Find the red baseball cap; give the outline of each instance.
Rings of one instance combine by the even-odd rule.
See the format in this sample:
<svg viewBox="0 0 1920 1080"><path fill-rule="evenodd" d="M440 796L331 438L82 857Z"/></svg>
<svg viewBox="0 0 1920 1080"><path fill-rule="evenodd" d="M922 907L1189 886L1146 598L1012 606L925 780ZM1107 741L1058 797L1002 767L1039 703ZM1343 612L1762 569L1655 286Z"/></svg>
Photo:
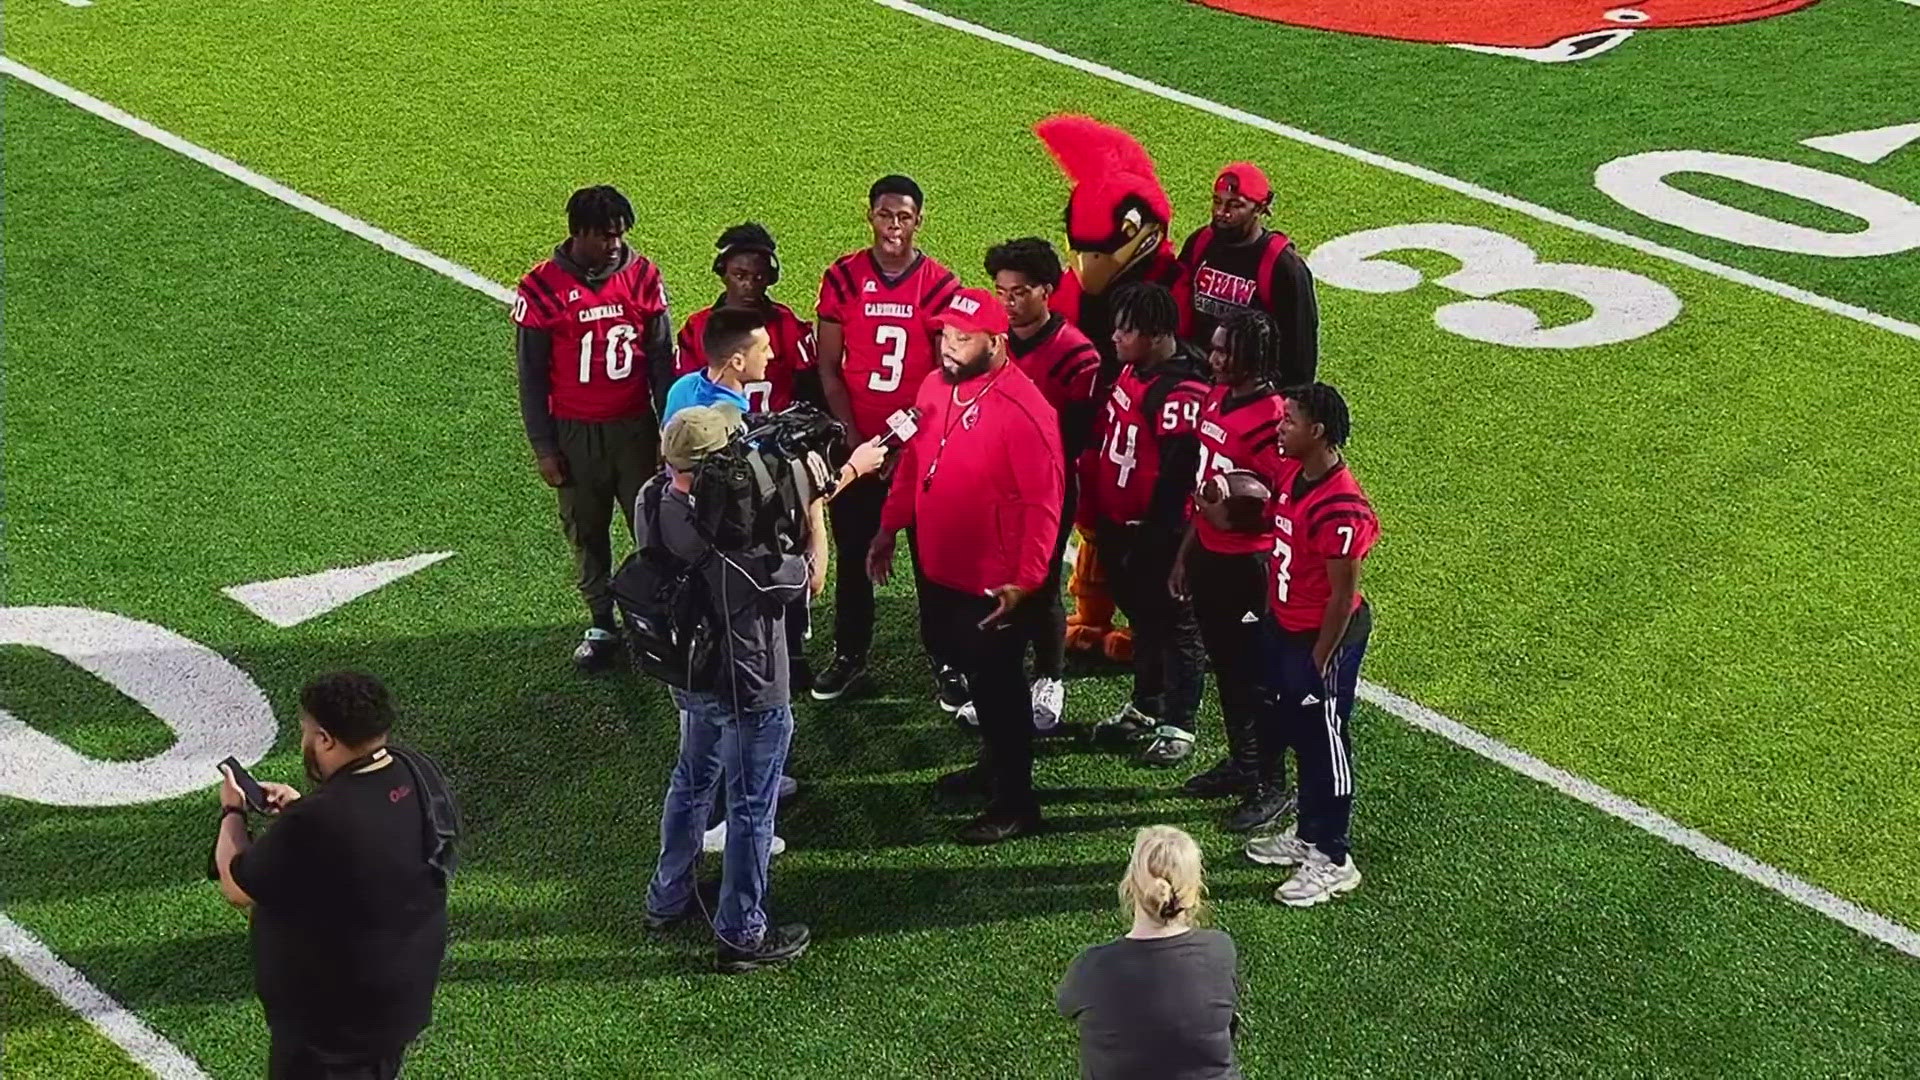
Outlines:
<svg viewBox="0 0 1920 1080"><path fill-rule="evenodd" d="M1009 332L1009 320L1005 308L994 295L982 289L962 288L957 291L948 304L934 319L937 324L951 327L965 333L1005 334Z"/></svg>
<svg viewBox="0 0 1920 1080"><path fill-rule="evenodd" d="M1223 167L1217 177L1214 187L1214 191L1236 193L1259 203L1266 203L1271 197L1272 191L1267 178L1259 167L1250 162L1234 162Z"/></svg>

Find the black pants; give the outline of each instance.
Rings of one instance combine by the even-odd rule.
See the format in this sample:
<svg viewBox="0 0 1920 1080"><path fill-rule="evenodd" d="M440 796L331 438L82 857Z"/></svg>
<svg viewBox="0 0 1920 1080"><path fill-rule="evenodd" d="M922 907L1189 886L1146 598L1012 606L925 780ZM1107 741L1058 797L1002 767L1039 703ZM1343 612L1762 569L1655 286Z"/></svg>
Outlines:
<svg viewBox="0 0 1920 1080"><path fill-rule="evenodd" d="M977 624L996 608L997 601L979 594L967 594L929 581L921 588L920 601L923 612L930 612L936 652L968 678L982 739L978 767L987 780L990 793L989 809L1019 813L1036 813L1038 805L1032 784L1033 736L1031 700L1024 673L1024 660L1028 636L1023 630L1027 616L1024 603L1006 623L983 631Z"/></svg>
<svg viewBox="0 0 1920 1080"><path fill-rule="evenodd" d="M1114 600L1133 630L1133 707L1159 722L1192 732L1203 689L1204 650L1191 603L1174 599L1167 584L1180 539L1142 526L1104 526L1098 529L1096 541Z"/></svg>
<svg viewBox="0 0 1920 1080"><path fill-rule="evenodd" d="M1298 836L1337 863L1345 859L1350 848L1349 831L1354 790L1350 725L1360 668L1367 647L1370 612L1356 612L1357 632L1352 632L1332 656L1326 673L1316 670L1311 653L1317 634L1285 632L1272 625L1265 634L1264 658L1270 693L1262 731L1294 748L1299 771Z"/></svg>
<svg viewBox="0 0 1920 1080"><path fill-rule="evenodd" d="M878 530L889 486L885 479L868 478L854 482L828 504L830 526L835 548L834 621L836 655L864 662L870 651L874 634L876 607L874 587L866 569L867 555ZM908 530L908 544L917 588L925 589L914 533ZM923 645L931 655L938 656L930 635L926 604L922 603L919 631Z"/></svg>
<svg viewBox="0 0 1920 1080"><path fill-rule="evenodd" d="M557 490L562 527L576 561L576 582L596 627L610 631L616 628L610 578L614 564L609 531L617 505L627 525L627 536L631 537L635 504L640 487L658 472L659 423L651 411L637 419L601 422L556 420L557 445L567 470L567 483Z"/></svg>
<svg viewBox="0 0 1920 1080"><path fill-rule="evenodd" d="M1027 623L1033 647L1033 673L1036 678L1062 679L1065 668L1066 613L1064 600L1065 550L1074 530L1073 522L1077 506L1077 483L1069 469L1062 510L1060 532L1055 544L1051 571L1036 594L1029 598L1027 605Z"/></svg>
<svg viewBox="0 0 1920 1080"><path fill-rule="evenodd" d="M274 1035L271 1040L267 1080L394 1080L400 1073L406 1048L356 1051L323 1051L296 1040Z"/></svg>
<svg viewBox="0 0 1920 1080"><path fill-rule="evenodd" d="M1213 674L1232 761L1248 771L1258 770L1262 780L1279 787L1285 787L1285 745L1268 747L1261 744L1259 719L1265 697L1261 667L1264 628L1268 620L1268 557L1262 553L1230 554L1216 553L1196 544L1187 558L1187 580L1198 627Z"/></svg>

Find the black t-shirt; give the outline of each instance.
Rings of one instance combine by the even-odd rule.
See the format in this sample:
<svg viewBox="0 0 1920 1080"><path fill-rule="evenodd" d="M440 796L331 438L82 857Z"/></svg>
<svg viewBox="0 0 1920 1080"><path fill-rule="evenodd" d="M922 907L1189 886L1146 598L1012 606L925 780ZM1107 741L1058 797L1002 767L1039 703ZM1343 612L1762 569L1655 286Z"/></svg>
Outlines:
<svg viewBox="0 0 1920 1080"><path fill-rule="evenodd" d="M230 868L235 881L253 900L252 933L256 988L272 1032L324 1049L400 1048L415 1038L428 1024L447 935L446 892L427 863L422 795L407 764L384 754L370 766L337 772L310 795L295 801Z"/></svg>
<svg viewBox="0 0 1920 1080"><path fill-rule="evenodd" d="M1232 938L1217 929L1194 929L1176 936L1151 939L1123 938L1087 949L1071 964L1056 993L1059 1012L1079 1024L1082 1080L1240 1080L1231 1035L1238 993L1237 954Z"/></svg>

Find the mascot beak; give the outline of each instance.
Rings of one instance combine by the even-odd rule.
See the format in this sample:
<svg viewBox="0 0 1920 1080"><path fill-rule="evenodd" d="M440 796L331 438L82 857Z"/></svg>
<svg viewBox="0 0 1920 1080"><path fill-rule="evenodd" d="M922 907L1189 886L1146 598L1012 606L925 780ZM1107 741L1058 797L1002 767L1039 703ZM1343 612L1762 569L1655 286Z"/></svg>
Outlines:
<svg viewBox="0 0 1920 1080"><path fill-rule="evenodd" d="M1163 231L1159 225L1150 223L1143 226L1128 222L1127 232L1131 234L1120 246L1110 251L1075 250L1069 240L1075 272L1082 290L1089 295L1101 295L1133 264L1157 249Z"/></svg>

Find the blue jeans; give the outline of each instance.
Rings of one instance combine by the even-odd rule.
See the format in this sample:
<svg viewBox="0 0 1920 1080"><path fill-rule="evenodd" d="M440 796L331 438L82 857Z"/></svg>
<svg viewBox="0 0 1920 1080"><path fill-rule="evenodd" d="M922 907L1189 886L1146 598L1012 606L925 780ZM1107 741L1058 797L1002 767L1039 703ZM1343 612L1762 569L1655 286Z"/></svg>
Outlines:
<svg viewBox="0 0 1920 1080"><path fill-rule="evenodd" d="M680 752L664 801L661 822L661 850L647 896L647 912L660 917L681 915L695 899L695 869L714 792L724 774L727 790L727 837L714 930L723 940L739 948L758 946L767 926L764 903L768 890L768 869L779 785L794 725L790 707L736 714L715 694L673 691L680 710Z"/></svg>

